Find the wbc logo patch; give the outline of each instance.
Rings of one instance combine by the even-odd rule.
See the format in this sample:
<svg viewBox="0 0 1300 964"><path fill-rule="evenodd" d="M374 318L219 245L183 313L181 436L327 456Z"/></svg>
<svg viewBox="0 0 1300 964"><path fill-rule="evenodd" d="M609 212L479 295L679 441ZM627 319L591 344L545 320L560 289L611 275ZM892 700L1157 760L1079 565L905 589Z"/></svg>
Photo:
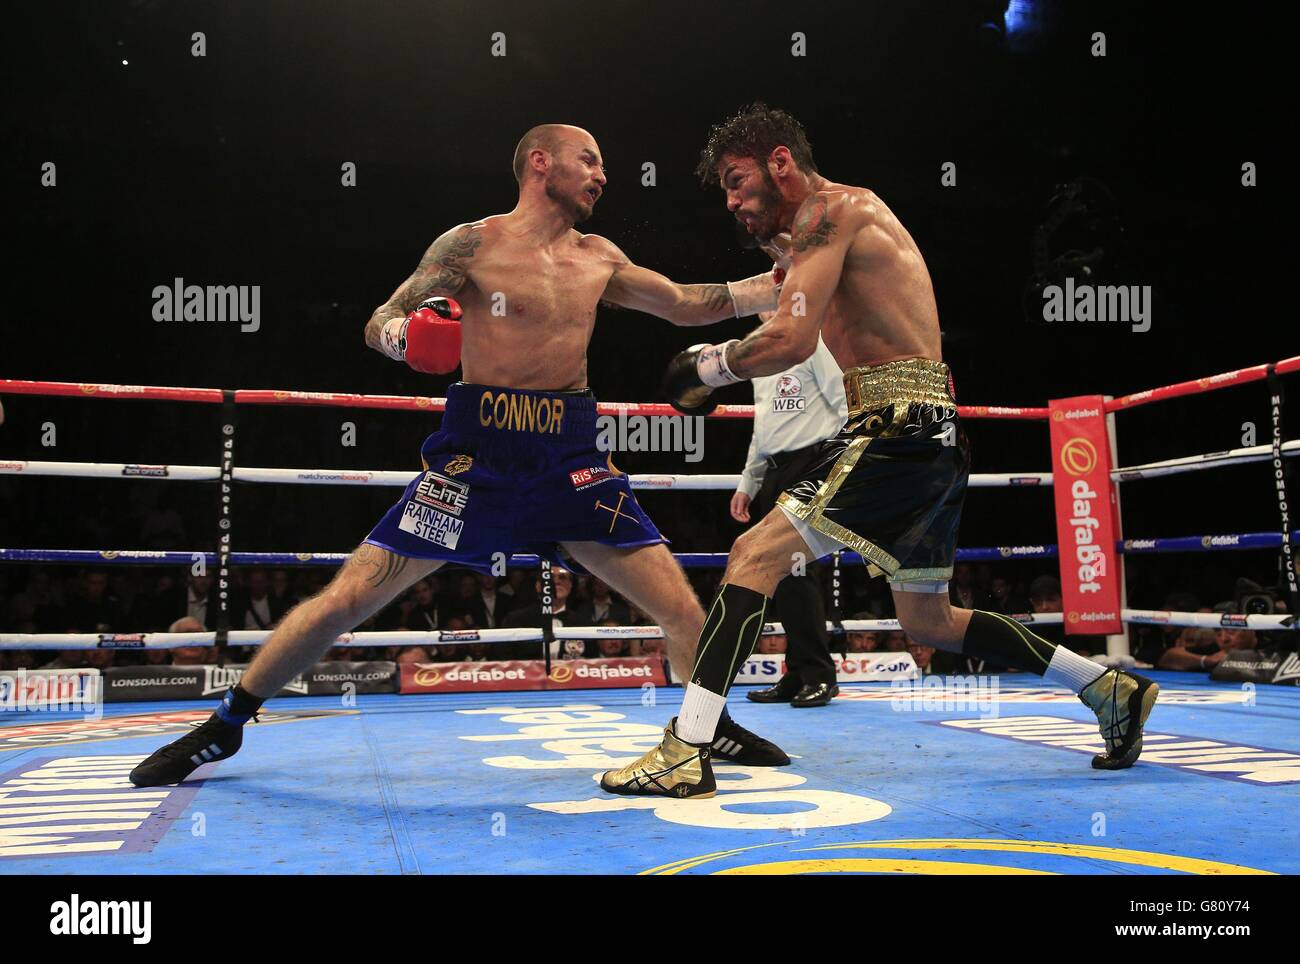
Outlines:
<svg viewBox="0 0 1300 964"><path fill-rule="evenodd" d="M776 392L772 403L774 412L801 412L805 410L806 400L802 395L802 382L796 375L781 375L776 384Z"/></svg>

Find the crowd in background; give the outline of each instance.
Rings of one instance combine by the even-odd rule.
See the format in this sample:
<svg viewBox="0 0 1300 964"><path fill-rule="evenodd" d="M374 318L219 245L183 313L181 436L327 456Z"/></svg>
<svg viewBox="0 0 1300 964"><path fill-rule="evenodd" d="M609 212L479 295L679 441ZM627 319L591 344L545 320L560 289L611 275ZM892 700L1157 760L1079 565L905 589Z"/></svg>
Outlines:
<svg viewBox="0 0 1300 964"><path fill-rule="evenodd" d="M74 568L49 566L0 567L0 633L84 633L201 632L216 628L219 606L214 575L161 567ZM501 577L447 567L421 580L360 626L357 631L467 631L479 629L538 627L543 622L539 570L516 567ZM652 626L653 620L597 578L554 567L552 613L558 639L550 644L552 659L664 655L664 640L649 638L564 640L562 626ZM1166 670L1210 671L1230 650L1266 647L1286 634L1261 634L1248 629L1132 625L1129 648L1139 662ZM334 572L328 567L236 569L228 604L230 630L272 630L294 605L320 591ZM954 606L1010 614L1062 612L1061 586L1055 575L960 563L949 585ZM58 651L0 650L0 669L244 663L252 657L253 648L199 646L170 649L73 649ZM461 642L393 647L335 647L325 658L340 660L390 659L400 662L448 662L541 658L542 642ZM832 636L832 648L854 653L909 651L924 673L997 672L1005 668L925 647L896 632L852 632ZM1238 579L1227 599L1208 603L1185 591L1169 592L1160 608L1188 612L1286 611L1284 603L1248 580ZM841 618L892 618L892 600L883 579L869 580L860 566L843 568ZM1036 633L1088 656L1106 654L1106 638L1064 634L1060 625L1035 625ZM705 603L716 593L720 570L692 569L687 573L696 592ZM786 652L784 635L762 636L756 652L773 656Z"/></svg>

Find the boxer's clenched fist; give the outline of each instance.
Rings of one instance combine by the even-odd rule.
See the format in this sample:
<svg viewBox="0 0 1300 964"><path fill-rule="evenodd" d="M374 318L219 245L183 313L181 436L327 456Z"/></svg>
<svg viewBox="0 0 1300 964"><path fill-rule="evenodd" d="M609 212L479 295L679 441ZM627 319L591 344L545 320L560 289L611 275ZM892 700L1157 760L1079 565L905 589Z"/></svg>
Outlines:
<svg viewBox="0 0 1300 964"><path fill-rule="evenodd" d="M726 365L726 352L739 340L734 340L718 345L698 344L680 353L669 363L664 377L663 393L674 407L685 414L701 416L710 414L718 404L709 399L714 388L734 383L740 380Z"/></svg>
<svg viewBox="0 0 1300 964"><path fill-rule="evenodd" d="M404 360L412 369L431 374L444 374L452 372L460 364L462 307L452 298L436 297L425 301L404 318L393 319L386 323L382 331L382 342L384 353L395 360Z"/></svg>

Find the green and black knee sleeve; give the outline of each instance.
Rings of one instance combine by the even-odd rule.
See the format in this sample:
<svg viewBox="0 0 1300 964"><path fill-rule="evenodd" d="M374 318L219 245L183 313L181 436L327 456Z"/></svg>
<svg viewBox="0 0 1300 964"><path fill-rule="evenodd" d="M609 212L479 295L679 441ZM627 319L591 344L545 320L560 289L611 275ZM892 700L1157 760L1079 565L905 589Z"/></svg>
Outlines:
<svg viewBox="0 0 1300 964"><path fill-rule="evenodd" d="M698 646L691 682L717 694L726 695L739 667L753 651L763 628L767 597L761 593L732 584L723 584L707 616Z"/></svg>
<svg viewBox="0 0 1300 964"><path fill-rule="evenodd" d="M974 610L963 641L960 653L1043 676L1057 646L1029 631L1025 626L1007 616Z"/></svg>

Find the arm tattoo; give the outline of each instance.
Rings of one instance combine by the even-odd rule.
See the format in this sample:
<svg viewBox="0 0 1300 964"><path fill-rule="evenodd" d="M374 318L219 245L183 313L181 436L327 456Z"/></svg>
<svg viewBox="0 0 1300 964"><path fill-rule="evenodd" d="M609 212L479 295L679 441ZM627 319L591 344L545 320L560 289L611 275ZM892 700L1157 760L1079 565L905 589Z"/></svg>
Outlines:
<svg viewBox="0 0 1300 964"><path fill-rule="evenodd" d="M714 313L732 308L732 302L730 294L725 284L701 284L688 287L695 301L706 308L710 313Z"/></svg>
<svg viewBox="0 0 1300 964"><path fill-rule="evenodd" d="M826 246L835 230L835 224L829 219L827 202L824 196L815 195L797 213L792 229L792 247L795 252L801 252L811 247Z"/></svg>
<svg viewBox="0 0 1300 964"><path fill-rule="evenodd" d="M471 226L466 226L438 239L425 254L410 279L398 290L390 301L405 313L411 311L423 300L435 293L456 294L465 283L468 266L464 263L473 257L482 240L478 232Z"/></svg>
<svg viewBox="0 0 1300 964"><path fill-rule="evenodd" d="M379 589L399 579L408 566L409 558L380 548L369 543L363 543L352 555L350 563L365 571L365 581L374 588Z"/></svg>
<svg viewBox="0 0 1300 964"><path fill-rule="evenodd" d="M381 348L381 334L384 324L391 319L404 316L413 310L423 301L436 294L456 294L467 281L468 263L483 241L476 227L466 225L442 236L426 251L415 271L384 305L375 311L366 327L366 343L373 348Z"/></svg>
<svg viewBox="0 0 1300 964"><path fill-rule="evenodd" d="M756 329L737 344L733 346L727 354L728 367L735 371L735 366L741 365L760 351L760 342L757 336L759 329Z"/></svg>

